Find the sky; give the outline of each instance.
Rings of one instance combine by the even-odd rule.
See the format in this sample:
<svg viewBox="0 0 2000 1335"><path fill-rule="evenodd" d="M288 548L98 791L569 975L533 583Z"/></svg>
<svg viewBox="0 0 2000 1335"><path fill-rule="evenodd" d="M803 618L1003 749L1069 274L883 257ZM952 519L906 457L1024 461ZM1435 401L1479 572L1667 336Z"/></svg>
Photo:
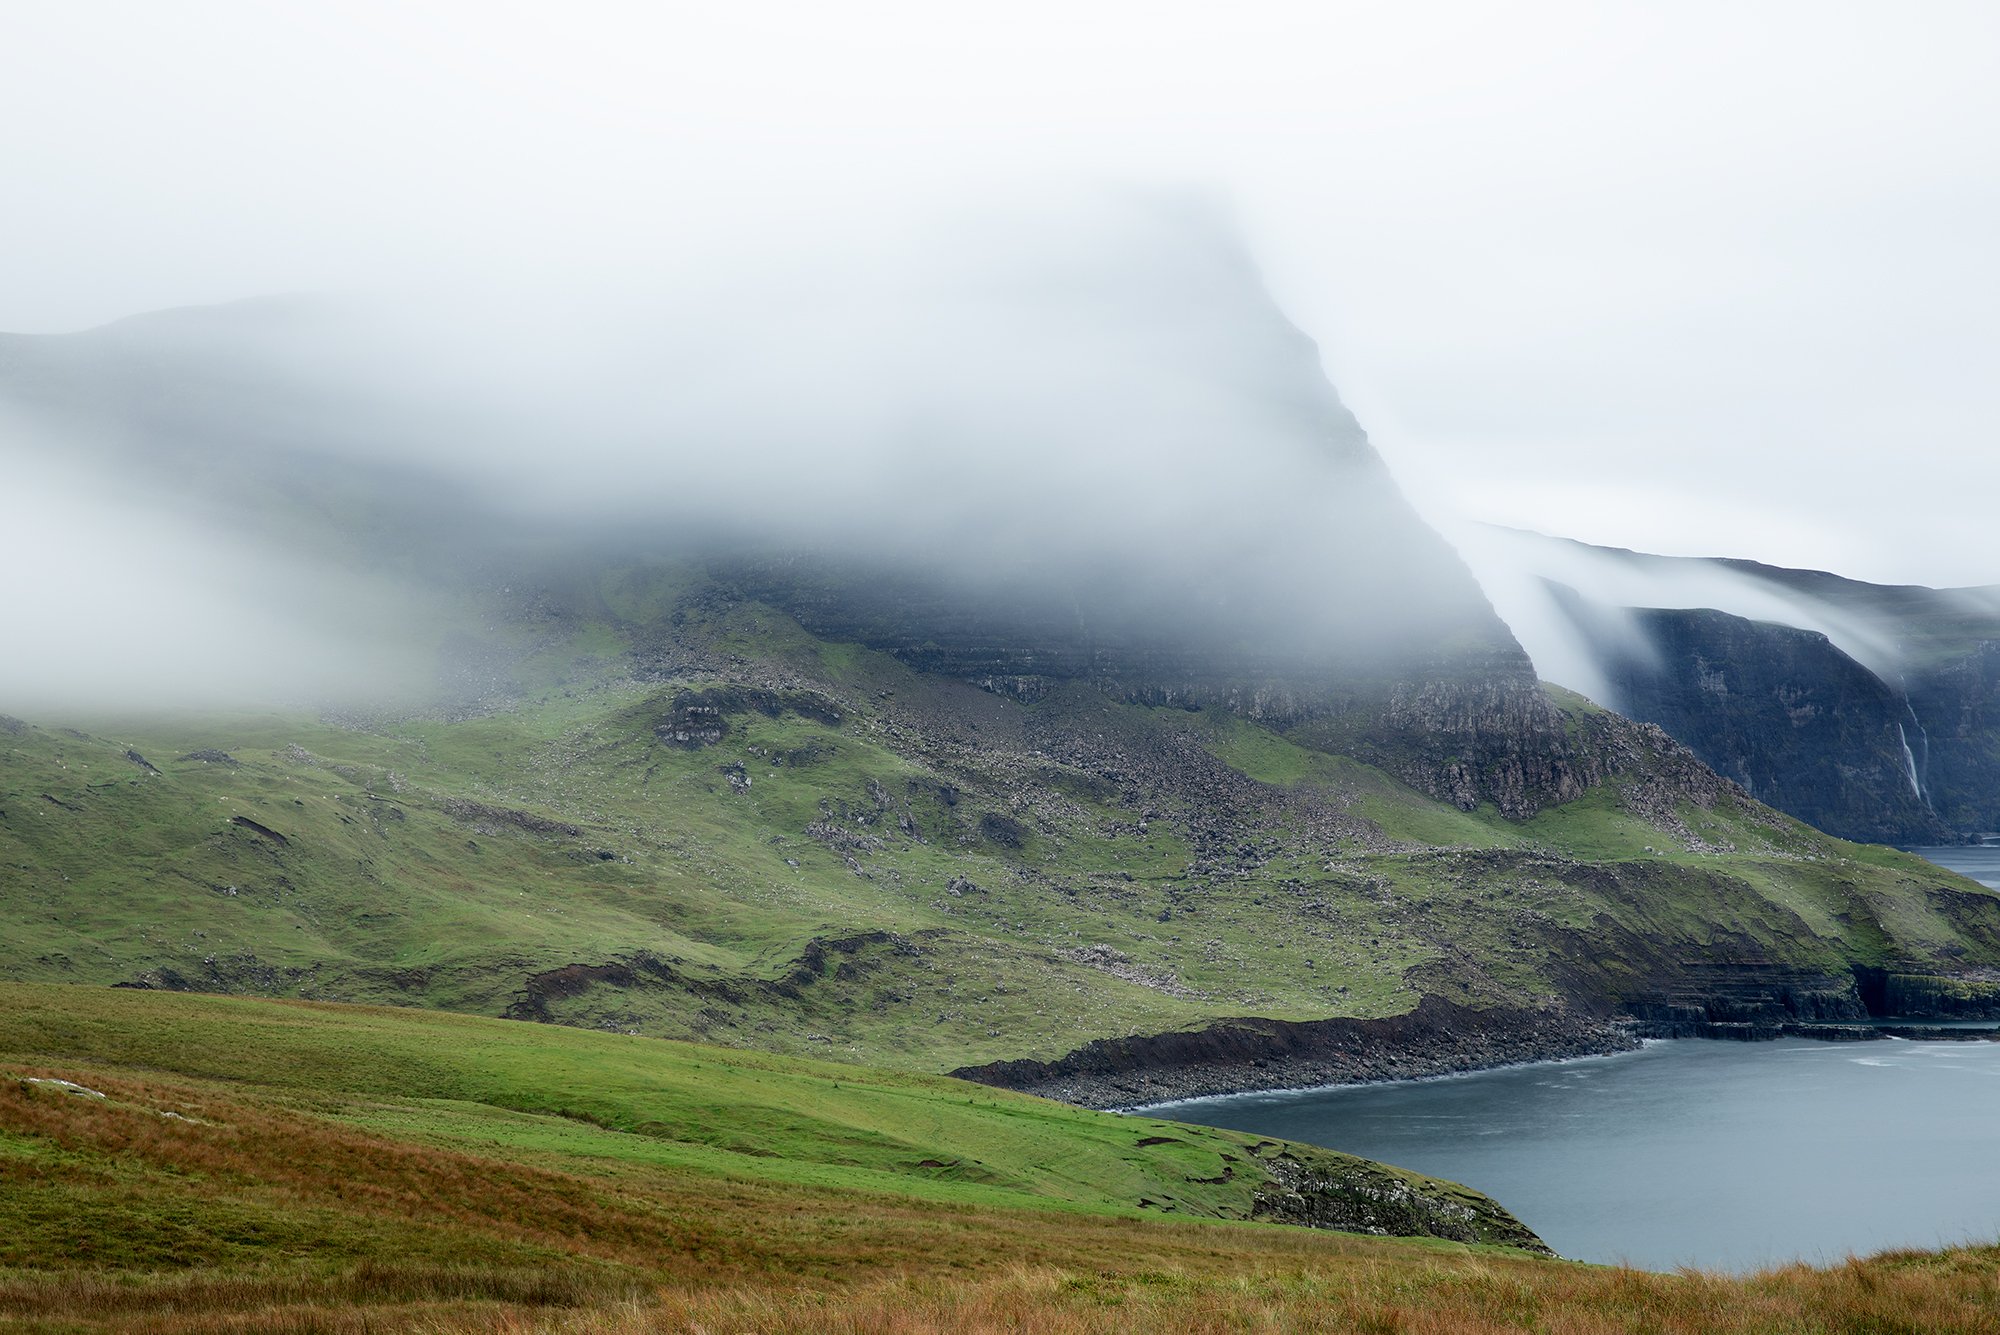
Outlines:
<svg viewBox="0 0 2000 1335"><path fill-rule="evenodd" d="M857 4L133 3L10 4L0 47L0 330L65 332L145 310L277 292L375 290L596 291L851 239L878 246L917 211L980 208L1059 180L1184 193L1234 218L1280 306L1319 343L1326 368L1408 493L1440 528L1494 522L1668 554L1741 556L1892 582L2000 584L2000 548L1987 527L2000 477L2000 87L2000 8L1987 3L1365 4L1017 4L1001 7Z"/></svg>

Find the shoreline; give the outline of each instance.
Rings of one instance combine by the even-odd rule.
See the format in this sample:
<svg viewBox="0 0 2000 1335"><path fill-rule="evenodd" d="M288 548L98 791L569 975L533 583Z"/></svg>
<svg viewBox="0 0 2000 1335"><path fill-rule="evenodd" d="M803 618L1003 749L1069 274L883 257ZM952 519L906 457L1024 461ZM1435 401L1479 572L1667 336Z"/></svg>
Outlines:
<svg viewBox="0 0 2000 1335"><path fill-rule="evenodd" d="M1096 1041L1052 1061L1016 1060L954 1070L953 1076L1099 1110L1118 1109L1229 1095L1389 1082L1471 1073L1500 1067L1614 1054L1638 1049L1641 1040L1627 1024L1578 1014L1563 1008L1476 1010L1430 996L1404 1015L1374 1019L1342 1018L1299 1022L1249 1018L1223 1022L1201 1030Z"/></svg>
<svg viewBox="0 0 2000 1335"><path fill-rule="evenodd" d="M1915 1041L1975 1041L2000 1039L2000 1021L1931 1019L1919 1017L1886 1017L1852 1021L1632 1021L1637 1036L1656 1039L1690 1038L1748 1042L1773 1041L1784 1038L1802 1038L1828 1042L1862 1042L1892 1039Z"/></svg>
<svg viewBox="0 0 2000 1335"><path fill-rule="evenodd" d="M1890 1040L1921 1042L2000 1042L2000 1022L1930 1023L1897 1019L1866 1024L1710 1022L1677 1025L1642 1021L1625 1022L1638 1043L1631 1047L1559 1057L1530 1058L1432 1074L1205 1093L1106 1109L1127 1115L1158 1115L1161 1110L1187 1104L1266 1096L1285 1096L1388 1085L1419 1084L1468 1078L1494 1071L1569 1064L1625 1057L1653 1043L1692 1040L1724 1042L1774 1042L1789 1038L1831 1043L1845 1043ZM1647 1032L1666 1028L1686 1028L1720 1032Z"/></svg>
<svg viewBox="0 0 2000 1335"><path fill-rule="evenodd" d="M1454 1078L1496 1070L1615 1056L1636 1051L1649 1042L1676 1039L1753 1042L1799 1039L1827 1042L1916 1041L2000 1041L2000 1024L1982 1026L1911 1017L1849 1022L1599 1019L1561 1010L1473 1011L1431 998L1406 1015L1374 1020L1340 1019L1306 1022L1243 1019L1192 1032L1100 1040L1052 1061L1019 1060L951 1071L951 1075L1096 1110L1134 1112L1191 1102L1263 1094L1293 1094Z"/></svg>
<svg viewBox="0 0 2000 1335"><path fill-rule="evenodd" d="M1395 1085L1415 1085L1467 1079L1496 1071L1543 1067L1557 1067L1586 1062L1611 1060L1636 1054L1651 1044L1675 1040L1641 1036L1633 1046L1611 1051L1583 1053L1565 1057L1531 1058L1426 1075L1218 1092L1180 1097L1159 1102L1103 1109L1124 1115L1158 1117L1164 1120L1178 1120L1161 1111L1186 1105L1212 1103L1236 1099L1271 1097L1276 1098L1351 1089L1374 1088Z"/></svg>

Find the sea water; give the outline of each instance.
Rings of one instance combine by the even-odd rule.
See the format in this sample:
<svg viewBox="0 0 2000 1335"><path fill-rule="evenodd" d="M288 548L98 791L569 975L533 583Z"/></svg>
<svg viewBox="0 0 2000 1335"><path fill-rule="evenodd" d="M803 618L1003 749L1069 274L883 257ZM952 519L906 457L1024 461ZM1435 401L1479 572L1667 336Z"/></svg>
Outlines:
<svg viewBox="0 0 2000 1335"><path fill-rule="evenodd" d="M1405 1083L1186 1101L1148 1110L1158 1115L1323 1145L1464 1183L1494 1196L1566 1257L1664 1270L1686 1265L1741 1271L1794 1260L1825 1263L1887 1249L2000 1240L2000 1041L1775 1041L1660 1040L1632 1053ZM2000 846L1915 849L1927 858L2000 890Z"/></svg>
<svg viewBox="0 0 2000 1335"><path fill-rule="evenodd" d="M1794 1260L1824 1263L1887 1249L2000 1239L2000 1041L1917 1042L1889 1039L1869 1042L1672 1040L1650 1042L1639 1052L1406 1083L1186 1101L1147 1110L1155 1115L1324 1145L1467 1184L1495 1197L1565 1257L1659 1269L1689 1265L1738 1271Z"/></svg>
<svg viewBox="0 0 2000 1335"><path fill-rule="evenodd" d="M2000 844L1985 844L1936 847L1920 847L1909 850L1939 865L1978 881L1993 889L2000 890Z"/></svg>

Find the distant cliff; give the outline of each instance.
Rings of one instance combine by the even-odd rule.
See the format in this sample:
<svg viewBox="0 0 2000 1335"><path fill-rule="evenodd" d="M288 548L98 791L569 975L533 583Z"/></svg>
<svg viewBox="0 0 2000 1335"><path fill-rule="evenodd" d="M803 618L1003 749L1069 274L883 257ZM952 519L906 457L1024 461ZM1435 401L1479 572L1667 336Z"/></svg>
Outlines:
<svg viewBox="0 0 2000 1335"><path fill-rule="evenodd" d="M1788 570L1739 561L1694 561L1539 540L1550 557L1542 588L1566 644L1529 646L1542 658L1584 664L1605 704L1662 728L1755 797L1831 833L1856 840L1910 844L1949 841L2000 829L2000 591L1871 585L1820 572Z"/></svg>
<svg viewBox="0 0 2000 1335"><path fill-rule="evenodd" d="M1927 800L1922 780L1928 748L1907 700L1817 632L1752 621L1718 612L1645 609L1635 614L1654 655L1613 651L1607 664L1626 713L1656 723L1752 795L1836 835L1867 841L1923 843L1947 840L1953 833Z"/></svg>
<svg viewBox="0 0 2000 1335"><path fill-rule="evenodd" d="M2000 628L1994 636L1962 656L1910 674L1907 699L1923 730L1923 769L1927 799L1943 821L1955 830L1985 832L2000 830Z"/></svg>

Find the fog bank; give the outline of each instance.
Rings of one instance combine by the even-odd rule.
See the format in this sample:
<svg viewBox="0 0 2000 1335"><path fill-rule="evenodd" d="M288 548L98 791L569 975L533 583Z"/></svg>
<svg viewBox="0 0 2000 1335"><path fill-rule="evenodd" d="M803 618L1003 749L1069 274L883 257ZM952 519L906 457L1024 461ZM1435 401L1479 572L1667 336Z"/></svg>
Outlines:
<svg viewBox="0 0 2000 1335"><path fill-rule="evenodd" d="M3 444L9 463L41 478L40 526L15 536L24 554L66 527L114 532L87 561L51 568L35 617L70 619L63 652L20 654L0 685L20 695L104 686L139 695L179 695L213 679L241 692L302 691L341 677L360 690L383 655L420 658L426 646L387 616L356 634L355 607L455 595L441 572L554 551L604 555L713 549L801 554L933 576L968 597L1001 591L1124 637L1197 641L1322 664L1408 654L1457 634L1505 640L1460 562L1414 515L1320 369L1316 348L1273 303L1232 224L1210 201L1151 193L1049 191L1029 203L883 213L895 226L808 234L762 252L742 242L696 274L680 262L628 273L615 285L506 281L162 312L71 337L12 339L0 348L0 388L29 425ZM115 651L124 638L91 608L143 607L147 665ZM107 506L91 477L125 479ZM395 586L395 597L358 594L357 581Z"/></svg>

